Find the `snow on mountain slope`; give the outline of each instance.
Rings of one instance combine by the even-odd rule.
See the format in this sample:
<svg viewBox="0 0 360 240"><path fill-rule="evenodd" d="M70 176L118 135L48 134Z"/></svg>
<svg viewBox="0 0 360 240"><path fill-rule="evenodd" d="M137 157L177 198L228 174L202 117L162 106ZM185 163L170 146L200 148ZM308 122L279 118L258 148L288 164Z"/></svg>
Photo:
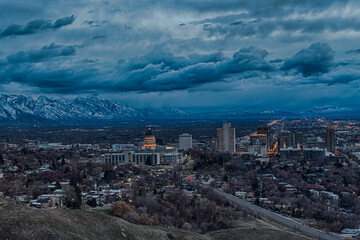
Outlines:
<svg viewBox="0 0 360 240"><path fill-rule="evenodd" d="M117 104L107 100L95 98L87 98L79 97L71 100L67 99L40 96L39 98L35 100L31 98L19 95L0 95L0 118L4 120L16 120L20 121L25 120L32 120L39 119L56 121L57 120L108 120L133 119L142 117L142 113L138 110L126 105Z"/></svg>
<svg viewBox="0 0 360 240"><path fill-rule="evenodd" d="M41 96L36 99L20 95L8 95L0 94L0 124L25 123L33 124L34 123L60 122L109 121L117 121L173 119L238 119L249 118L253 119L287 117L291 118L305 115L310 116L360 116L360 112L346 107L331 107L327 106L321 107L315 107L304 112L297 113L269 110L265 111L241 110L210 112L191 114L177 108L170 107L137 109L127 105L95 97L79 97L72 99L66 99L58 97L49 97Z"/></svg>
<svg viewBox="0 0 360 240"><path fill-rule="evenodd" d="M104 99L93 97L78 97L74 99L65 99L57 97L49 97L41 96L36 99L34 99L20 95L8 95L0 94L0 119L10 121L28 122L37 121L76 121L91 120L95 121L100 120L133 120L148 119L171 118L184 117L188 115L185 112L179 109L174 108L146 109L137 109L124 104L120 104Z"/></svg>

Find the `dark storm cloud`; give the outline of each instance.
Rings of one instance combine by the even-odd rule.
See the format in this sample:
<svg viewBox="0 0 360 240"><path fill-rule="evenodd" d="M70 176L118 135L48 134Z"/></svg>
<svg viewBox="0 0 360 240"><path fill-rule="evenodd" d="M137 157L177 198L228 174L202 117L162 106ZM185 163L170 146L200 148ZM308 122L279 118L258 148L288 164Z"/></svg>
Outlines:
<svg viewBox="0 0 360 240"><path fill-rule="evenodd" d="M360 71L356 70L349 69L345 70L341 69L325 75L323 75L320 77L311 77L300 83L301 84L325 84L329 86L334 85L346 85L358 80L360 80Z"/></svg>
<svg viewBox="0 0 360 240"><path fill-rule="evenodd" d="M46 61L52 58L64 56L70 56L75 54L76 50L74 46L68 46L56 45L55 43L51 43L51 44L45 46L39 50L20 51L14 54L7 57L7 59L9 63L16 63L35 62L39 62Z"/></svg>
<svg viewBox="0 0 360 240"><path fill-rule="evenodd" d="M268 54L266 50L259 49L255 47L250 47L246 48L243 48L233 54L232 58L227 58L221 61L207 61L199 62L195 61L194 64L181 68L177 68L161 70L161 66L149 73L148 69L144 72L138 70L134 74L130 73L127 84L132 85L132 90L149 91L165 91L189 89L206 83L222 81L227 77L233 74L238 74L252 71L269 72L274 70L274 67L264 59ZM137 81L134 81L134 76L136 76ZM135 82L135 86L131 84Z"/></svg>
<svg viewBox="0 0 360 240"><path fill-rule="evenodd" d="M56 28L54 29L60 28L64 26L69 25L73 23L75 19L75 16L73 15L71 16L66 17L58 19L57 19L53 25L52 24L52 28Z"/></svg>
<svg viewBox="0 0 360 240"><path fill-rule="evenodd" d="M347 84L360 79L360 75L359 74L355 75L347 73L346 73L332 77L330 81L326 82L327 81L323 81L323 83L327 83L328 85L341 84Z"/></svg>
<svg viewBox="0 0 360 240"><path fill-rule="evenodd" d="M38 69L29 67L23 68L11 67L7 69L7 70L0 74L3 83L7 83L14 82L24 84L28 86L37 87L41 89L42 91L52 93L77 93L83 91L94 91L99 84L95 84L91 83L91 79L92 79L97 75L97 71L93 69L84 70L66 69L51 70L42 69Z"/></svg>
<svg viewBox="0 0 360 240"><path fill-rule="evenodd" d="M172 53L170 49L160 46L155 46L153 50L152 50L147 54L143 56L132 58L127 64L128 68L130 71L144 68L146 66L149 64L157 65L158 64L163 64L164 67L169 67L170 69L177 70L185 67L189 65L193 65L199 63L218 62L224 60L223 52L218 52L206 54L191 54L186 57L180 56L176 56Z"/></svg>
<svg viewBox="0 0 360 240"><path fill-rule="evenodd" d="M348 54L360 54L360 49L355 49L353 50L349 50L345 52Z"/></svg>
<svg viewBox="0 0 360 240"><path fill-rule="evenodd" d="M37 93L72 94L90 93L99 94L112 94L117 98L130 97L141 104L141 96L148 95L147 102L170 103L163 96L168 95L172 103L192 105L198 100L205 105L237 104L242 101L245 105L253 102L286 103L286 97L276 91L293 88L291 99L304 99L306 94L310 97L319 91L325 96L338 97L359 88L360 82L359 77L358 38L360 32L359 1L336 0L332 1L314 0L231 0L226 1L212 0L156 0L150 1L138 0L88 1L45 1L5 0L0 2L0 39L1 43L0 56L0 88L20 92L14 86L33 90ZM52 42L59 44L49 48L41 47ZM328 44L308 45L320 41ZM260 48L247 47L252 44ZM306 88L308 93L300 93Z"/></svg>
<svg viewBox="0 0 360 240"><path fill-rule="evenodd" d="M218 35L222 35L227 37L236 36L234 35L245 36L251 36L256 34L257 33L257 29L253 26L242 21L238 21L236 22L235 22L230 25L222 25L216 24L218 25L205 24L203 25L203 29L208 35L210 37Z"/></svg>
<svg viewBox="0 0 360 240"><path fill-rule="evenodd" d="M101 21L95 20L86 20L82 23L91 27L98 27L102 24L108 23L110 21L105 20Z"/></svg>
<svg viewBox="0 0 360 240"><path fill-rule="evenodd" d="M313 75L318 75L322 73L327 73L334 64L334 52L328 44L324 43L314 43L308 48L300 50L298 53L291 58L286 59L282 67L282 70L288 70L295 69L299 72L305 77Z"/></svg>
<svg viewBox="0 0 360 240"><path fill-rule="evenodd" d="M274 59L272 60L268 61L271 63L279 63L285 61L282 59Z"/></svg>
<svg viewBox="0 0 360 240"><path fill-rule="evenodd" d="M208 18L198 21L191 22L191 24L197 24L214 23L218 23L222 24L226 23L230 23L238 21L241 19L245 19L249 17L249 14L245 13L240 13L242 14L231 14L220 16L218 16L214 18Z"/></svg>
<svg viewBox="0 0 360 240"><path fill-rule="evenodd" d="M224 81L228 77L234 74L240 74L244 73L243 77L246 78L257 76L259 72L271 72L275 68L264 59L268 55L267 51L254 47L247 47L235 52L232 57L224 57L222 53L216 53L207 55L195 54L191 54L186 57L178 57L171 53L167 53L157 50L158 55L153 56L152 62L143 67L136 63L136 69L133 64L140 59L132 60L129 66L132 70L122 73L115 73L120 75L103 76L97 70L93 69L78 71L75 69L40 69L31 63L40 59L43 60L49 57L55 57L52 52L50 56L40 54L41 57L36 56L34 61L33 53L15 54L12 61L27 61L29 65L20 67L10 66L0 74L0 78L5 82L15 82L24 84L42 89L47 92L60 93L76 93L80 91L87 92L91 91L114 92L138 91L143 92L182 90L199 86L207 83ZM117 78L124 79L119 81L109 80L99 81L100 75L102 79L112 79ZM57 44L52 47L47 46L47 48L62 49ZM181 59L180 64L174 64L174 59ZM144 57L148 62L150 56L148 53Z"/></svg>
<svg viewBox="0 0 360 240"><path fill-rule="evenodd" d="M58 19L53 23L52 24L50 20L35 20L28 22L25 26L17 25L11 25L9 26L4 30L0 33L0 38L17 35L24 35L33 34L42 31L58 29L65 26L69 25L73 23L75 19L74 15L71 16Z"/></svg>
<svg viewBox="0 0 360 240"><path fill-rule="evenodd" d="M309 9L314 12L328 7L337 3L346 4L349 0L336 0L332 1L314 0L295 0L291 1L267 0L266 1L260 0L254 0L250 1L246 0L230 0L226 1L210 0L187 0L183 1L171 0L172 1L167 1L166 6L170 6L182 9L190 9L195 10L201 12L213 12L241 10L246 10L254 16L276 16L280 17L295 12L302 12L309 11ZM158 3L163 3L163 0Z"/></svg>
<svg viewBox="0 0 360 240"><path fill-rule="evenodd" d="M209 37L216 36L232 37L236 36L245 37L249 36L266 37L277 30L282 30L288 34L294 32L301 31L303 36L306 34L318 34L325 31L336 32L346 30L351 30L360 31L360 21L356 18L347 19L331 18L326 18L310 20L301 20L297 19L293 20L273 19L265 19L267 18L252 20L248 20L240 18L236 20L229 22L225 15L221 18L224 22L218 21L219 17L215 18L215 20L209 20L208 22L204 21L203 29ZM235 15L230 15L228 16L232 17ZM212 23L216 21L216 25Z"/></svg>
<svg viewBox="0 0 360 240"><path fill-rule="evenodd" d="M347 29L356 30L360 30L360 21L356 18L341 19L337 18L329 18L325 17L321 19L309 20L283 20L279 22L284 30L290 30L292 31L297 30L301 30L302 32L315 33L320 33L326 30L329 30L334 32L341 31Z"/></svg>

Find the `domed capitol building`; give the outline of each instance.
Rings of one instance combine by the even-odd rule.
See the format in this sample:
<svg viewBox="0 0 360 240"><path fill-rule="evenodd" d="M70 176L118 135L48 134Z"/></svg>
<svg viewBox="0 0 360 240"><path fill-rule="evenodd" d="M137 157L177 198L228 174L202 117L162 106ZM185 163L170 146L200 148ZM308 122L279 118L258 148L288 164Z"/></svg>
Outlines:
<svg viewBox="0 0 360 240"><path fill-rule="evenodd" d="M156 139L154 133L149 126L145 134L144 141L142 146L136 146L132 144L114 144L111 152L106 153L100 155L99 160L101 163L110 164L114 166L117 166L125 164L133 164L138 166L145 165L149 166L160 165L171 165L178 164L185 160L184 155L173 146L159 145L156 144ZM126 146L119 146L124 145Z"/></svg>
<svg viewBox="0 0 360 240"><path fill-rule="evenodd" d="M146 133L145 134L144 143L142 148L145 149L150 149L155 150L156 148L156 140L155 136L152 131L150 126L149 128L148 126L148 129Z"/></svg>

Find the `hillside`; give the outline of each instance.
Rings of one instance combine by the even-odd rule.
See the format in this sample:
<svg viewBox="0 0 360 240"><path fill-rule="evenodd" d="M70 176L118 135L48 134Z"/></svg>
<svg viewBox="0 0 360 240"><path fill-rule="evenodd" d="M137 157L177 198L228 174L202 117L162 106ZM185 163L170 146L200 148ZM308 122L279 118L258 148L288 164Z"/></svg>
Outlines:
<svg viewBox="0 0 360 240"><path fill-rule="evenodd" d="M162 227L142 226L129 223L121 219L92 211L74 210L69 209L35 210L24 207L0 200L0 239L20 239L55 239L59 240L82 239L140 239L175 239L194 240L201 239L205 240L210 238L195 233Z"/></svg>
<svg viewBox="0 0 360 240"><path fill-rule="evenodd" d="M270 239L269 237L277 239L309 239L275 226L266 222L255 219L240 220L233 229L222 230L203 235L192 232L157 226L144 226L132 224L121 219L109 216L99 212L66 209L40 210L35 210L20 206L0 199L0 239L18 240L22 239L58 239L62 240L83 239L153 239L161 240L162 239L206 240L215 239Z"/></svg>
<svg viewBox="0 0 360 240"><path fill-rule="evenodd" d="M249 217L245 219L240 219L234 223L234 226L230 229L218 230L205 234L215 240L270 240L301 240L312 239L297 233L289 230L289 229L275 223L257 219Z"/></svg>

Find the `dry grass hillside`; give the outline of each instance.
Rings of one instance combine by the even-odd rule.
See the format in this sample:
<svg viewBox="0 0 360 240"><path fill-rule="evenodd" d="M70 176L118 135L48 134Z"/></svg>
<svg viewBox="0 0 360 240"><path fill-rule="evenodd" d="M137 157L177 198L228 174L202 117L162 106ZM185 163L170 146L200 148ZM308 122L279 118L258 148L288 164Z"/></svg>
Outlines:
<svg viewBox="0 0 360 240"><path fill-rule="evenodd" d="M36 210L14 204L0 199L0 239L13 239L17 240L34 239L55 239L59 240L92 239L96 240L101 239L154 239L158 240L167 239L201 240L220 239L270 239L265 237L271 236L271 239L305 239L306 238L257 219L240 220L232 229L223 230L210 233L203 235L188 231L184 231L176 229L157 226L145 226L132 224L121 219L97 212L91 211L65 209L41 210Z"/></svg>

